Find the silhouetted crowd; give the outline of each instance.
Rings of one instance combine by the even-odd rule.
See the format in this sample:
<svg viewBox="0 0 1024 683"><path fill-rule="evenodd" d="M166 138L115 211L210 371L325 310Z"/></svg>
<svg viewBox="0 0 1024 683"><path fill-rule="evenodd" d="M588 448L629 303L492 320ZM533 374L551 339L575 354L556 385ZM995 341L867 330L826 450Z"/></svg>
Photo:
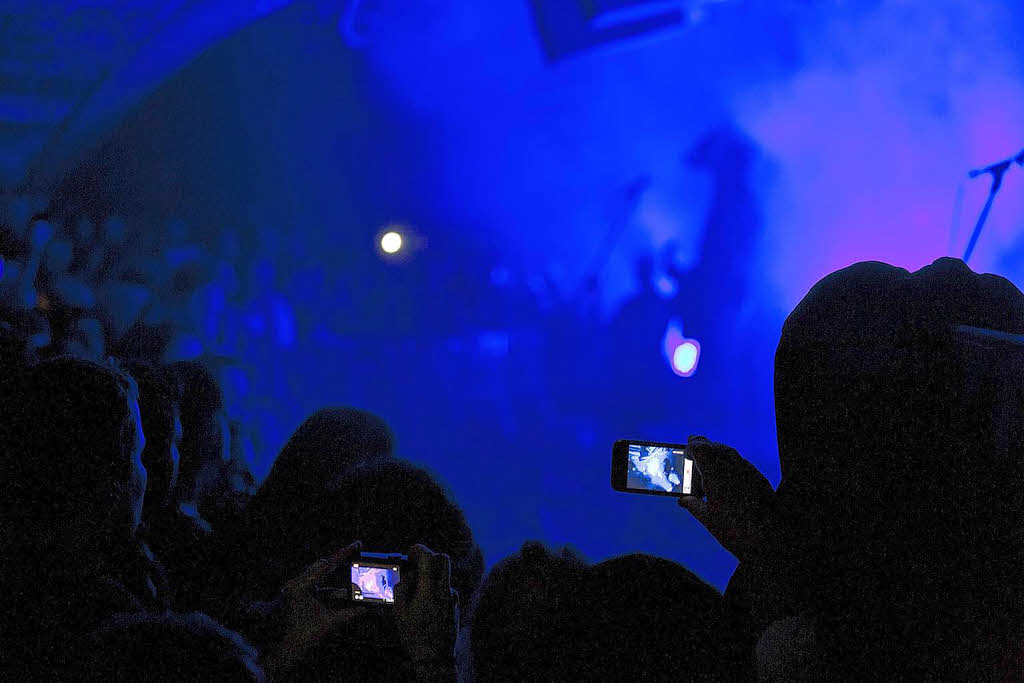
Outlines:
<svg viewBox="0 0 1024 683"><path fill-rule="evenodd" d="M85 331L77 346L47 347L23 305L5 305L0 384L0 528L2 532L0 667L4 680L468 680L483 681L666 680L1021 680L1024 676L1024 486L1024 341L1024 295L1002 277L974 274L962 262L944 258L914 273L880 263L860 263L823 278L788 317L777 349L774 382L782 481L777 490L733 448L694 435L687 446L703 479L706 497L679 500L740 563L724 595L677 563L640 553L591 564L570 549L552 550L532 541L485 573L484 558L458 505L428 471L394 456L392 431L379 417L353 408L326 407L307 418L279 453L267 478L257 488L238 447L240 426L229 421L215 373L198 360L163 364L123 353L114 361L89 352ZM364 553L404 553L408 558L392 604L361 604L351 598L349 568Z"/></svg>

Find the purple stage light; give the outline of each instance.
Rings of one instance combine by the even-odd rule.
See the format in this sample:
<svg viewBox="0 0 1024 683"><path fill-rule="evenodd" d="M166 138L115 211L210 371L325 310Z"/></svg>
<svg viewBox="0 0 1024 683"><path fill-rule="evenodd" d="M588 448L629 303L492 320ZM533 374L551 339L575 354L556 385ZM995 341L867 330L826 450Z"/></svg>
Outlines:
<svg viewBox="0 0 1024 683"><path fill-rule="evenodd" d="M668 323L663 342L663 351L672 371L679 377L691 377L696 371L700 355L700 343L696 340L683 336L681 321L673 317Z"/></svg>
<svg viewBox="0 0 1024 683"><path fill-rule="evenodd" d="M689 377L693 375L696 370L700 352L700 348L699 344L696 340L688 339L675 348L672 355L672 368L675 373L681 377Z"/></svg>

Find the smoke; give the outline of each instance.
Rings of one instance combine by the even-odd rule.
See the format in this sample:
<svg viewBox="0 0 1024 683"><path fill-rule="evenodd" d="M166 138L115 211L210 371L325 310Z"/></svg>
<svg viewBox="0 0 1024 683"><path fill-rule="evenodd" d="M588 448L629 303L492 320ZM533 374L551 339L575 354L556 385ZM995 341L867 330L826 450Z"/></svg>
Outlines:
<svg viewBox="0 0 1024 683"><path fill-rule="evenodd" d="M1010 3L973 0L918 2L887 0L866 11L838 8L800 38L806 62L792 78L743 89L734 101L736 117L777 165L774 185L762 189L767 226L766 257L788 310L821 276L859 260L881 260L914 270L943 255L962 256L975 220L988 192L988 177L967 181L966 172L1014 154L1024 145L1024 90L1019 52L1013 47L1023 21ZM1024 266L1014 254L1020 254L1024 227L1024 169L1011 168L970 265L976 270L998 272L1024 285Z"/></svg>

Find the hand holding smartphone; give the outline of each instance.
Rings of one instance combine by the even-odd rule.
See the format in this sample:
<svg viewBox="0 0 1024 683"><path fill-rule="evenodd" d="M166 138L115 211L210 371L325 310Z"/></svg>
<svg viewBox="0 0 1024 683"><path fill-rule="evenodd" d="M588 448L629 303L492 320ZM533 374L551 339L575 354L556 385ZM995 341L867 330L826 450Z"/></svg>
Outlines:
<svg viewBox="0 0 1024 683"><path fill-rule="evenodd" d="M704 492L702 477L692 458L687 455L686 445L637 440L618 440L613 444L611 482L614 490L623 492L678 497L691 497L703 498Z"/></svg>
<svg viewBox="0 0 1024 683"><path fill-rule="evenodd" d="M407 571L409 561L406 556L398 553L385 554L362 552L358 558L339 567L337 571L320 587L318 592L321 602L334 607L343 607L347 604L357 604L393 606L395 601L395 588Z"/></svg>

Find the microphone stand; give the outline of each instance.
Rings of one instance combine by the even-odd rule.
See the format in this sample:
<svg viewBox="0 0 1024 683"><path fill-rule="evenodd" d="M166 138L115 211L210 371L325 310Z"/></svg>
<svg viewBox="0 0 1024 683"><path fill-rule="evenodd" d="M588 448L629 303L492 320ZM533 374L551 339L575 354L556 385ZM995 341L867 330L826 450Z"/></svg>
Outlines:
<svg viewBox="0 0 1024 683"><path fill-rule="evenodd" d="M970 171L968 177L973 179L986 173L992 174L992 182L986 202L980 214L964 255L963 259L965 263L969 261L998 191L1002 184L1003 177L1013 162L1024 167L1024 149L1015 156L995 163L983 168Z"/></svg>

